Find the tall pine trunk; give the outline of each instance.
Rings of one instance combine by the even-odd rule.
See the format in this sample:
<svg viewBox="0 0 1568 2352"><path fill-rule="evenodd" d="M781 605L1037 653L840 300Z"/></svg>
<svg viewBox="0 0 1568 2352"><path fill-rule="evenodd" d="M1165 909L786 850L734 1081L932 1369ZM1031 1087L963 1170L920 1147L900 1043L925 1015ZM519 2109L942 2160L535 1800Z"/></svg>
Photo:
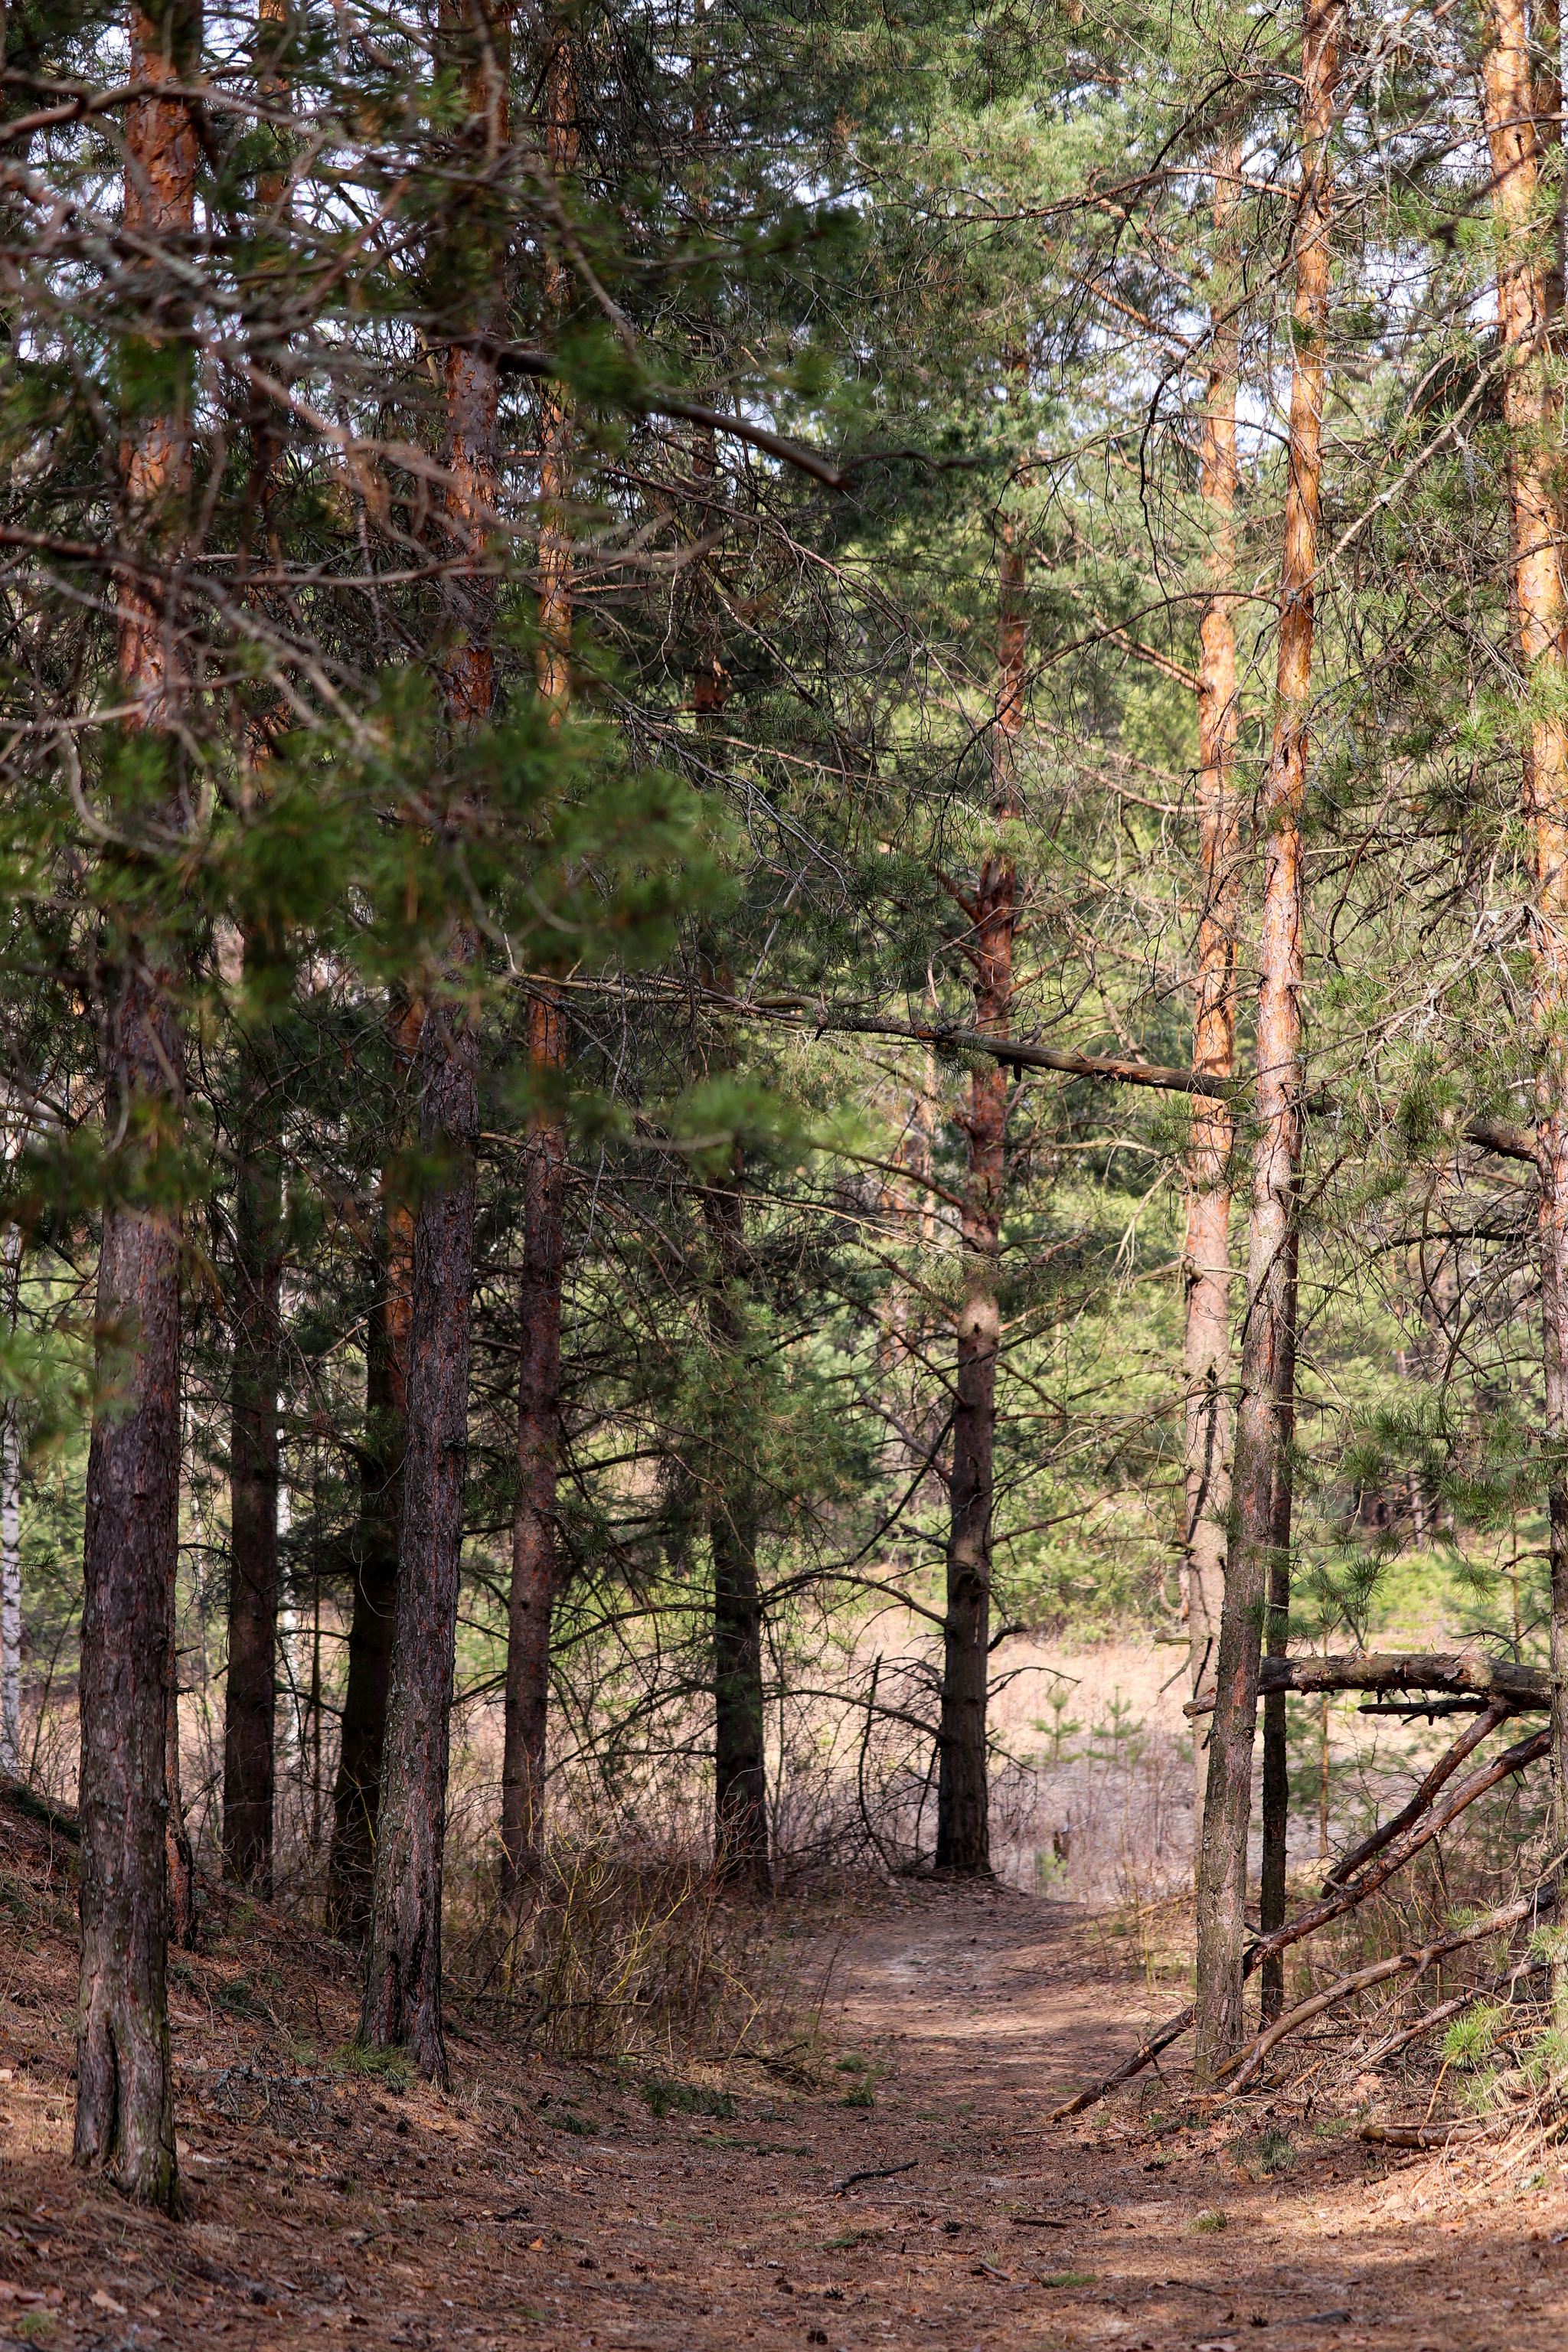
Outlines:
<svg viewBox="0 0 1568 2352"><path fill-rule="evenodd" d="M503 1902L512 1905L525 1878L537 1870L542 1849L552 1612L556 1589L555 1511L560 1421L562 1287L563 1265L566 1139L563 1123L549 1108L530 1116L524 1171L524 1260L520 1298L520 1349L517 1440L518 1489L513 1525L513 1556L510 1599L501 1818ZM530 1054L535 1071L544 1077L561 1066L562 1055L560 992L542 982L530 1004Z"/></svg>
<svg viewBox="0 0 1568 2352"><path fill-rule="evenodd" d="M1503 404L1509 439L1512 580L1521 664L1534 710L1525 764L1524 803L1533 884L1531 1016L1537 1053L1536 1136L1540 1186L1539 1233L1547 1456L1555 1837L1563 1844L1568 1818L1568 720L1564 720L1564 632L1568 617L1560 542L1564 516L1553 477L1559 465L1560 410L1548 379L1548 343L1562 306L1559 224L1543 208L1544 137L1561 141L1557 10L1542 11L1535 47L1550 43L1544 73L1534 79L1526 0L1490 0L1486 16L1482 82L1492 178L1492 213L1499 250L1498 310L1500 338L1509 358ZM1561 1966L1553 1974L1559 2015L1568 2012L1568 1980Z"/></svg>
<svg viewBox="0 0 1568 2352"><path fill-rule="evenodd" d="M261 999L258 1016L248 1003L238 1037L238 1095L236 1141L236 1246L231 1286L230 1487L231 1546L224 1730L223 1856L226 1876L270 1900L273 1885L276 1663L279 1593L279 1437L282 1205L281 1096L270 1000L278 966L267 927L251 924L243 929L242 994ZM274 398L258 388L252 400L253 459L241 549L241 566L247 564L253 527L275 566L282 562L277 513L283 438ZM276 68L289 36L287 0L259 0L258 16L267 32L260 58L263 90L272 106L287 98L288 82ZM257 175L257 208L265 216L288 210L288 175L273 168ZM268 725L258 711L253 727L251 790L264 797ZM273 373L287 361L265 331L257 341L263 365Z"/></svg>
<svg viewBox="0 0 1568 2352"><path fill-rule="evenodd" d="M746 1364L745 1265L742 1151L736 1143L730 1178L710 1186L703 1195L703 1213L715 1265L708 1316L714 1345L733 1382L722 1438L727 1467L710 1502L709 1526L713 1577L715 1737L715 1864L726 1880L763 1895L771 1890L765 1771L761 1605L757 1565L759 1515Z"/></svg>
<svg viewBox="0 0 1568 2352"><path fill-rule="evenodd" d="M80 1655L81 1941L73 2160L85 2168L110 2170L136 2199L173 2210L178 2196L166 1990L169 1897L166 1837L172 1827L168 1769L180 1465L180 1235L174 1216L120 1199L105 1207L97 1282L95 1375L99 1394L120 1393L94 1413L88 1465ZM200 52L200 16L187 7L153 18L135 9L130 22L129 80L145 92L125 108L124 226L144 246L150 281L160 274L159 247L194 234L197 141L186 105L156 93L194 68ZM178 975L172 950L150 936L124 942L102 1000L108 1118L132 1181L148 1153L177 1138L184 1104L184 1045L173 999ZM161 550L176 545L190 478L188 418L179 395L171 408L129 418L121 452L126 505L137 534ZM163 734L182 699L176 614L156 592L121 587L117 656L132 726ZM167 819L181 822L184 796L175 791Z"/></svg>
<svg viewBox="0 0 1568 2352"><path fill-rule="evenodd" d="M21 1425L18 1401L12 1397L0 1409L0 1773L21 1776L20 1683L22 1631L20 1559L20 1523ZM19 1312L19 1276L22 1236L19 1226L8 1224L0 1242L0 1280L3 1284L7 1328L15 1334Z"/></svg>
<svg viewBox="0 0 1568 2352"><path fill-rule="evenodd" d="M559 991L542 980L529 1003L529 1059L547 1098L530 1114L525 1149L523 1271L521 1289L517 1444L518 1483L510 1592L501 1805L501 1901L511 1909L524 1880L536 1872L542 1853L552 1620L558 1574L555 1515L560 1424L561 1326L567 1160L565 1123L547 1094L564 1060ZM537 685L554 719L563 721L570 709L573 598L568 505L571 494L573 420L564 394L548 386L542 404ZM571 176L577 158L577 93L569 32L557 25L545 76L547 160L558 184ZM570 291L567 271L555 262L545 289L550 310L559 323Z"/></svg>
<svg viewBox="0 0 1568 2352"><path fill-rule="evenodd" d="M1240 163L1236 150L1227 148L1215 160L1214 208L1216 268L1200 478L1211 589L1202 617L1200 636L1198 824L1203 909L1197 935L1193 1067L1195 1074L1228 1081L1234 1074L1236 931L1239 897L1238 813L1231 779L1238 717L1234 593L1238 329L1234 314L1229 226ZM1188 1622L1190 1685L1194 1697L1215 1669L1221 1618L1232 1464L1229 1221L1235 1121L1229 1100L1223 1095L1194 1097L1188 1160L1185 1244L1184 1595ZM1207 1756L1202 1737L1194 1735L1194 1873L1200 1854Z"/></svg>
<svg viewBox="0 0 1568 2352"><path fill-rule="evenodd" d="M1294 1475L1295 1377L1300 1229L1293 1214L1286 1243L1288 1257L1284 1327L1279 1370L1279 1449L1274 1474L1265 1646L1268 1656L1284 1656L1288 1652ZM1283 1925L1286 1912L1289 1812L1289 1768L1286 1694L1273 1691L1264 1697L1259 1924L1264 1935ZM1284 2008L1284 1954L1269 1954L1260 1970L1260 2011L1265 2022L1279 2017Z"/></svg>
<svg viewBox="0 0 1568 2352"><path fill-rule="evenodd" d="M936 1869L960 1875L989 1874L987 1718L997 1360L1000 1336L999 1267L1008 1079L1005 1066L988 1058L972 1075L969 1111L962 1120L967 1142L967 1169L961 1223L963 1296L959 1311L939 1748ZM983 859L969 912L973 929L966 949L974 971L974 1026L991 1037L1010 1034L1018 879L1005 829L1017 814L1016 758L1024 710L1026 625L1024 605L1025 563L1019 524L1004 524L999 572L998 684L992 741L992 816L1001 834Z"/></svg>
<svg viewBox="0 0 1568 2352"><path fill-rule="evenodd" d="M269 1029L264 1024L240 1037L236 1163L236 1239L232 1304L234 1326L230 1445L231 1555L225 1712L223 1843L226 1874L270 1900L273 1875L274 1744L279 1568L278 1513L282 1179L276 1061ZM245 941L246 973L254 982L266 957L265 944L253 933Z"/></svg>
<svg viewBox="0 0 1568 2352"><path fill-rule="evenodd" d="M1338 68L1339 0L1306 0L1300 110L1302 185L1297 222L1293 360L1274 730L1262 811L1267 840L1257 1034L1257 1087L1247 1274L1234 1481L1233 1522L1217 1656L1202 1851L1197 1883L1196 2070L1204 2081L1242 2039L1245 1906L1260 1647L1272 1549L1275 1479L1280 1458L1281 1382L1291 1356L1290 1245L1300 1144L1304 892L1302 837L1321 488L1331 200L1329 158Z"/></svg>
<svg viewBox="0 0 1568 2352"><path fill-rule="evenodd" d="M419 1052L421 1143L429 1170L414 1223L405 1445L399 1526L398 1590L361 2037L371 2047L408 2045L424 2074L444 2084L448 2078L441 2011L441 1927L450 1716L465 1498L479 1107L479 1043L458 987L435 993L425 1010ZM444 678L447 722L454 737L482 730L493 714L496 589L489 546L495 530L499 478L499 374L492 352L455 341L446 354L447 530L460 562L447 578L453 606ZM488 163L503 151L509 131L510 21L475 6L444 20L444 35L464 72L472 129ZM473 220L458 232L488 287L476 317L454 324L496 328L502 322L504 234L486 189L473 192ZM460 928L448 943L449 964L458 982L480 952L477 936Z"/></svg>
<svg viewBox="0 0 1568 2352"><path fill-rule="evenodd" d="M399 1505L406 1420L406 1352L413 1220L402 1209L388 1212L385 1237L373 1271L374 1292L365 1337L365 1432L360 1459L360 1501L355 1573L326 1898L328 1931L353 1944L362 1944L369 1925L397 1593Z"/></svg>

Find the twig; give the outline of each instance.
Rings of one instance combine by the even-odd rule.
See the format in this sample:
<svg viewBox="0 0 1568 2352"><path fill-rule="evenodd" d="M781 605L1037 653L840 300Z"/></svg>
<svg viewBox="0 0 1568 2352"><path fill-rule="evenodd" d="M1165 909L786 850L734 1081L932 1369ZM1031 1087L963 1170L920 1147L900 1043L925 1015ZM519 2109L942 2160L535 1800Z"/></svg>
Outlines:
<svg viewBox="0 0 1568 2352"><path fill-rule="evenodd" d="M857 2171L834 2184L830 2193L836 2196L841 2195L854 2186L866 2181L883 2179L899 2176L917 2168L919 2162L917 2158L889 2168Z"/></svg>
<svg viewBox="0 0 1568 2352"><path fill-rule="evenodd" d="M1191 2004L1160 2028L1131 2057L1096 2086L1080 2093L1053 2110L1048 2120L1054 2123L1078 2114L1141 2070L1184 2033L1194 2021L1194 2010Z"/></svg>

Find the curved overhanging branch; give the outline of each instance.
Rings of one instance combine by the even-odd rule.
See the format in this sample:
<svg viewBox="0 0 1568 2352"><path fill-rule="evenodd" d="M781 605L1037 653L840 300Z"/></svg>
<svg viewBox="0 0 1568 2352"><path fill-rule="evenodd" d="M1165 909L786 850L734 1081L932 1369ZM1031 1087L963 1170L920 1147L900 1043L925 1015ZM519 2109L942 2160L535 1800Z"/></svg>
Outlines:
<svg viewBox="0 0 1568 2352"><path fill-rule="evenodd" d="M1550 1677L1546 1671L1475 1654L1430 1654L1414 1653L1268 1658L1261 1663L1259 1692L1324 1693L1349 1691L1384 1692L1433 1692L1506 1701L1510 1708L1528 1712L1551 1706ZM1215 1700L1212 1687L1184 1706L1189 1718L1211 1711Z"/></svg>

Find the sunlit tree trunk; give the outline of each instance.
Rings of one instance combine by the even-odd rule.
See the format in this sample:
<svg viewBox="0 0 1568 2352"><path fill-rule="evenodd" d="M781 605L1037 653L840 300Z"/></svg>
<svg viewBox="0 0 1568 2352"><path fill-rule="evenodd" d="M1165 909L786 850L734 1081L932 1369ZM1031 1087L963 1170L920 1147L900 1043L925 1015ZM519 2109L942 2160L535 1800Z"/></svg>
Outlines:
<svg viewBox="0 0 1568 2352"><path fill-rule="evenodd" d="M361 2037L369 2046L407 2045L426 2077L447 2081L441 2008L441 1932L449 1730L465 1496L479 1104L478 1039L456 988L435 994L425 1009L419 1052L421 1146L437 1171L421 1195L414 1223L405 1445L399 1524L398 1590ZM492 352L455 340L446 356L447 532L461 561L448 577L453 606L445 664L445 707L454 737L482 730L493 715L497 587L489 550L495 530L499 481L499 377ZM471 122L488 164L505 149L508 134L510 20L471 5L443 18L444 36L464 71ZM475 186L468 256L484 284L476 323L500 322L505 230L488 187ZM478 937L463 930L448 945L455 976L479 956Z"/></svg>
<svg viewBox="0 0 1568 2352"><path fill-rule="evenodd" d="M1216 268L1200 478L1211 591L1204 610L1200 635L1198 824L1203 908L1197 936L1193 1069L1226 1081L1234 1075L1236 925L1239 895L1238 812L1231 778L1238 715L1234 594L1238 323L1231 313L1230 232L1239 159L1231 148L1215 159L1214 210ZM1217 1653L1230 1498L1232 1434L1229 1228L1234 1118L1227 1097L1194 1097L1188 1163L1185 1249L1184 1597L1187 1614L1191 1694L1213 1675ZM1208 1755L1201 1736L1194 1737L1194 1873L1199 1855Z"/></svg>
<svg viewBox="0 0 1568 2352"><path fill-rule="evenodd" d="M1297 226L1293 359L1274 730L1261 814L1267 838L1257 1033L1257 1085L1246 1313L1242 1338L1231 1537L1218 1648L1202 1851L1197 1883L1196 2066L1203 2080L1241 2040L1247 1867L1260 1649L1272 1548L1275 1477L1280 1456L1281 1377L1290 1347L1289 1245L1300 1145L1303 925L1302 832L1319 530L1331 204L1329 151L1338 74L1339 0L1308 0L1304 26L1300 122L1302 184Z"/></svg>
<svg viewBox="0 0 1568 2352"><path fill-rule="evenodd" d="M987 1731L1001 1220L1005 1174L1006 1068L988 1057L972 1074L968 1112L961 1117L967 1145L967 1171L961 1221L963 1291L958 1323L938 1776L937 1870L980 1876L990 1873ZM1012 519L1004 523L999 565L998 677L991 741L994 841L984 857L969 908L973 929L966 947L974 974L974 1026L991 1037L1010 1034L1018 878L1007 829L1018 814L1017 747L1024 714L1026 628L1022 524Z"/></svg>
<svg viewBox="0 0 1568 2352"><path fill-rule="evenodd" d="M1486 13L1482 81L1492 179L1492 215L1499 253L1498 316L1505 353L1504 413L1509 442L1512 578L1521 663L1534 711L1526 755L1524 801L1533 879L1531 1012L1537 1057L1536 1098L1540 1255L1547 1450L1555 1837L1563 1844L1568 1822L1568 735L1562 502L1556 488L1562 416L1549 381L1548 343L1557 326L1562 299L1560 223L1552 205L1559 190L1543 173L1546 138L1561 145L1559 26L1554 5L1537 17L1534 59L1525 0L1491 0ZM1553 1990L1560 2014L1568 2013L1568 1973L1559 1967Z"/></svg>
<svg viewBox="0 0 1568 2352"><path fill-rule="evenodd" d="M80 2167L111 2171L134 2198L172 2210L177 2198L166 1982L169 1896L166 1840L172 1826L167 1765L180 1469L180 1233L173 1213L111 1200L104 1213L96 1296L96 1387L114 1402L94 1412L88 1465L80 1655L81 1941L74 2158ZM129 80L145 91L124 110L126 229L150 249L149 279L162 273L158 248L194 233L197 145L187 106L156 93L197 61L200 17L184 10L152 18L136 10L130 22ZM102 1003L109 1122L122 1132L127 1169L178 1141L184 1105L184 1045L173 1001L177 976L172 950L151 937L128 942ZM166 731L184 692L177 614L172 601L139 586L120 590L118 648L121 689L136 727L163 737L172 785L171 822L184 814L174 740ZM126 506L145 542L164 551L177 544L190 482L189 421L183 384L169 407L128 415L121 451Z"/></svg>
<svg viewBox="0 0 1568 2352"><path fill-rule="evenodd" d="M536 983L529 1006L529 1060L546 1098L530 1113L525 1148L523 1270L521 1288L517 1448L518 1482L510 1598L501 1807L501 1899L511 1907L525 1878L536 1870L542 1852L552 1620L557 1583L556 1495L560 1438L561 1332L567 1145L564 1119L548 1096L564 1064L560 990L544 978ZM558 722L570 712L573 607L569 509L572 483L572 415L565 395L548 386L542 404L540 505L538 685L540 693ZM577 93L569 33L558 25L545 74L547 162L558 184L570 178L577 161ZM555 262L545 290L551 313L560 322L570 292L567 272Z"/></svg>

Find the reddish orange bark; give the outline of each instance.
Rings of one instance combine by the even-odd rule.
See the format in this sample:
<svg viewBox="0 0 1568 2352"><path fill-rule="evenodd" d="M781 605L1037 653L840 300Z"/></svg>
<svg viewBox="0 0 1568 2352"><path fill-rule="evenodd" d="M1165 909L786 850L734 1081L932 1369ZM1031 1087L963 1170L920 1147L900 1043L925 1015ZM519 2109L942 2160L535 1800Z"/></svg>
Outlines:
<svg viewBox="0 0 1568 2352"><path fill-rule="evenodd" d="M1218 1650L1202 1852L1197 1879L1196 2067L1204 2080L1241 2041L1247 1864L1261 1636L1271 1555L1275 1482L1281 1449L1282 1376L1291 1350L1290 1237L1300 1147L1301 995L1304 982L1302 821L1308 754L1331 256L1331 185L1329 151L1338 77L1339 0L1306 0L1300 110L1302 182L1296 236L1295 326L1273 739L1262 811L1267 835L1257 1031L1256 1129L1249 1215L1247 1310L1242 1344L1230 1545Z"/></svg>
<svg viewBox="0 0 1568 2352"><path fill-rule="evenodd" d="M1560 144L1560 83L1551 62L1536 79L1525 0L1492 0L1487 11L1482 78L1500 260L1498 296L1500 335L1509 357L1503 404L1509 439L1512 578L1521 664L1537 712L1530 730L1523 798L1534 886L1531 1013L1537 1057L1536 1139L1541 1195L1539 1232L1548 1479L1553 1769L1558 1833L1568 1818L1568 726L1563 716L1565 628L1568 619L1562 552L1563 518L1554 482L1561 419L1547 373L1547 341L1561 307L1563 288L1552 180L1543 184L1544 130ZM1536 49L1555 59L1558 14L1553 6L1537 27Z"/></svg>

